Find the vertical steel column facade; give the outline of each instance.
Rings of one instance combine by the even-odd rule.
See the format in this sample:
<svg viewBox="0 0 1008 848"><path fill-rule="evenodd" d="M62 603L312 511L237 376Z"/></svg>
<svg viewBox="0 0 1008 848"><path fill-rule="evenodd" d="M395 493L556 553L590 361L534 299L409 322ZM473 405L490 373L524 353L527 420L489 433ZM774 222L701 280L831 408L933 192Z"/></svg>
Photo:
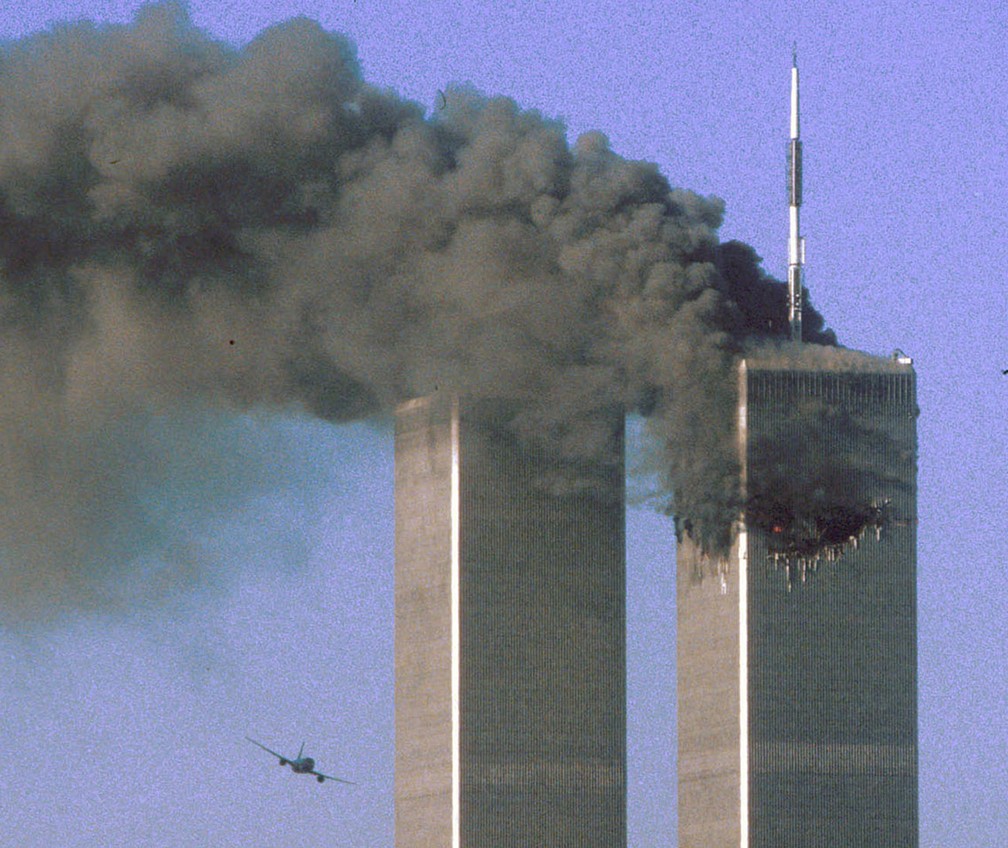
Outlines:
<svg viewBox="0 0 1008 848"><path fill-rule="evenodd" d="M854 415L880 432L872 473L858 478L873 491L857 492L865 500L888 500L896 519L869 531L836 562L825 563L789 593L783 570L775 567L767 532L741 524L738 542L724 566L703 563L688 539L680 546L678 561L679 848L875 848L917 848L916 495L916 400L914 371L884 361L861 370L789 369L744 363L740 371L739 441L744 475L759 474L758 441L763 435L802 440L801 419L793 411L809 401ZM838 457L855 447L838 431L821 448Z"/></svg>
<svg viewBox="0 0 1008 848"><path fill-rule="evenodd" d="M405 404L396 415L396 848L570 846L620 848L626 844L625 795L625 550L622 415L613 415L612 453L589 491L547 492L542 482L557 466L494 427L493 404L434 397Z"/></svg>

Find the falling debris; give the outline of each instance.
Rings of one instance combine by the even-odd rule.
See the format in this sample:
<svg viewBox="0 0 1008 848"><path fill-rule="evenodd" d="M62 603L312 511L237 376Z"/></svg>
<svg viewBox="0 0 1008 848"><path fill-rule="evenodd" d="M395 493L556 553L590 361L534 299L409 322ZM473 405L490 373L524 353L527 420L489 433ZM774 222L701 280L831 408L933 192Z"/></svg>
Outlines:
<svg viewBox="0 0 1008 848"><path fill-rule="evenodd" d="M885 520L887 502L881 507L852 508L841 506L826 507L821 512L810 515L783 515L779 512L768 521L766 515L760 513L760 504L750 501L749 520L753 525L769 530L770 550L773 555L788 558L815 558L823 556L834 559L840 556L847 545L856 545L868 527L874 527L878 538Z"/></svg>

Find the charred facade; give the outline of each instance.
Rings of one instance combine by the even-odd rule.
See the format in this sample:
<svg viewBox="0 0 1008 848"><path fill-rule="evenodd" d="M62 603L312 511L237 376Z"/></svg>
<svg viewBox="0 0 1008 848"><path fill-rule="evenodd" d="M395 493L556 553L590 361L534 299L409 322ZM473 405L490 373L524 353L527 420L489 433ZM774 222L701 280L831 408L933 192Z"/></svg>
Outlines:
<svg viewBox="0 0 1008 848"><path fill-rule="evenodd" d="M916 567L916 408L914 371L907 363L865 357L862 367L833 370L743 362L739 374L738 439L745 508L730 555L719 562L706 560L686 536L680 545L678 559L679 841L680 848L823 848L916 847L918 843L917 786Z"/></svg>
<svg viewBox="0 0 1008 848"><path fill-rule="evenodd" d="M555 845L620 847L626 845L625 692L625 567L623 413L613 413L611 453L586 476L593 485L555 486L570 471L512 438L500 424L499 405L434 395L405 404L397 410L395 445L396 560L395 565L395 844L399 848Z"/></svg>

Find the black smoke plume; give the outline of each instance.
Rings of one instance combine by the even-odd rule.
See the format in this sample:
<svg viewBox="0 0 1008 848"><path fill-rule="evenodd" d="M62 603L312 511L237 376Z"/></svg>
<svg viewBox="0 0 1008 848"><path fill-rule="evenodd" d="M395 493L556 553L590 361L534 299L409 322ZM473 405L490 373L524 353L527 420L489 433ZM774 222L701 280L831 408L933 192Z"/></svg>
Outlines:
<svg viewBox="0 0 1008 848"><path fill-rule="evenodd" d="M758 410L748 415L750 424L745 509L748 526L764 531L768 550L774 561L783 561L789 577L795 567L804 581L806 568L815 568L820 559L835 560L857 544L872 527L877 540L894 528L911 526L915 521L916 429L914 421L917 415L911 374L896 361L876 358L838 348L811 348L799 350L790 345L767 345L746 363L759 376L761 364L774 382L773 389L755 387ZM799 390L798 380L807 385Z"/></svg>
<svg viewBox="0 0 1008 848"><path fill-rule="evenodd" d="M140 515L135 477L148 473L149 423L184 408L300 410L336 423L387 411L404 399L438 390L528 399L511 430L573 463L591 458L612 435L597 427L598 412L618 404L645 414L664 449L673 507L707 548L723 546L738 505L737 463L732 442L735 361L749 346L787 333L785 287L765 274L749 246L718 241L723 202L672 187L656 166L616 156L601 133L586 133L571 148L561 123L464 87L449 88L436 115L363 80L352 42L301 17L271 28L240 49L225 45L197 29L179 3L145 6L128 26L69 25L0 46L0 445L0 594L8 599L49 587L53 596L74 602L138 557L140 548L107 544ZM836 344L815 310L806 311L806 341Z"/></svg>

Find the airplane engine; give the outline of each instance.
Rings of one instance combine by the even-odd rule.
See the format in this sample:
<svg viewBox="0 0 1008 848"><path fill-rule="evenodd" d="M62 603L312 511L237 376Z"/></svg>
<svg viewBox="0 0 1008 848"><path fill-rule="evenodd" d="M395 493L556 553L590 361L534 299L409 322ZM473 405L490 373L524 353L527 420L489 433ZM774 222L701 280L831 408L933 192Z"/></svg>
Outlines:
<svg viewBox="0 0 1008 848"><path fill-rule="evenodd" d="M323 775L317 775L317 780L319 783L323 783L325 779Z"/></svg>
<svg viewBox="0 0 1008 848"><path fill-rule="evenodd" d="M287 765L287 761L281 758L280 760L279 758L279 764L282 768L283 767Z"/></svg>

